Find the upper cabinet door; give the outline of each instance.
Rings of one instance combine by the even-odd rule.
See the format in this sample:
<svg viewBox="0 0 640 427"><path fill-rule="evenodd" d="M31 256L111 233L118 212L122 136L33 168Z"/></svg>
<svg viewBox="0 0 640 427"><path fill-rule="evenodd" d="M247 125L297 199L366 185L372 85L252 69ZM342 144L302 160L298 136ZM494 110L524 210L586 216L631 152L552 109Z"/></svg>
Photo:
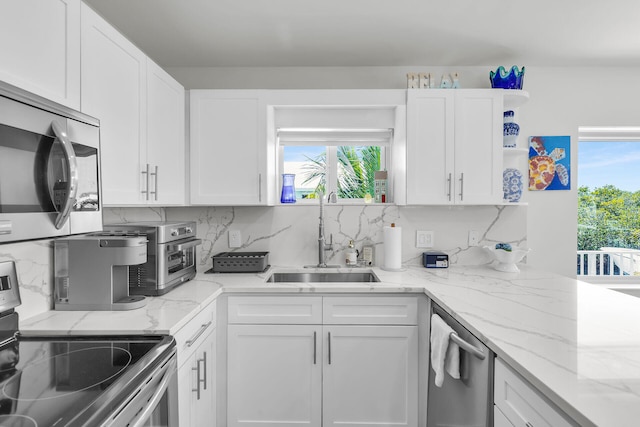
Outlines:
<svg viewBox="0 0 640 427"><path fill-rule="evenodd" d="M453 203L454 197L454 94L452 90L409 90L407 102L407 204L448 204Z"/></svg>
<svg viewBox="0 0 640 427"><path fill-rule="evenodd" d="M80 108L80 0L21 0L3 2L0 18L0 80L1 80L77 110Z"/></svg>
<svg viewBox="0 0 640 427"><path fill-rule="evenodd" d="M427 205L452 204L502 204L502 95L500 91L477 89L424 89L408 91L407 106L407 203Z"/></svg>
<svg viewBox="0 0 640 427"><path fill-rule="evenodd" d="M503 109L502 94L495 90L462 90L456 92L455 107L455 199L457 204L501 204L503 200L502 176L503 172L503 152L502 148L503 130Z"/></svg>
<svg viewBox="0 0 640 427"><path fill-rule="evenodd" d="M192 205L262 205L267 204L266 189L266 107L259 91L209 90L191 90L190 95L190 163L191 173L190 188Z"/></svg>
<svg viewBox="0 0 640 427"><path fill-rule="evenodd" d="M146 134L146 56L114 28L87 6L82 4L82 88L81 107L82 111L100 119L102 170L103 205L134 204L146 203L149 198L150 175L145 167L144 157Z"/></svg>
<svg viewBox="0 0 640 427"><path fill-rule="evenodd" d="M147 63L147 111L146 134L147 138L146 147L147 161L153 173L150 177L150 204L177 205L184 205L186 197L185 176L185 94L183 86L156 64L148 58Z"/></svg>

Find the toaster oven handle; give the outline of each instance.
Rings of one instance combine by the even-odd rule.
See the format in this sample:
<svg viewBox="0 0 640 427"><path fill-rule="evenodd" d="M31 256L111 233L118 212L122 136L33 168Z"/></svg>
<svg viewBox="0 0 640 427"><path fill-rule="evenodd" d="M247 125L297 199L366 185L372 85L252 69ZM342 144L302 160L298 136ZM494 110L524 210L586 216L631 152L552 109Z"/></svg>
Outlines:
<svg viewBox="0 0 640 427"><path fill-rule="evenodd" d="M78 183L78 175L76 157L72 144L68 138L66 131L62 128L58 122L54 120L51 125L56 138L62 145L66 163L69 171L69 180L67 188L67 195L59 211L54 223L56 229L62 228L69 216L73 205L76 199Z"/></svg>
<svg viewBox="0 0 640 427"><path fill-rule="evenodd" d="M202 239L192 239L188 241L183 243L175 244L168 244L167 246L168 250L173 251L182 251L182 250L191 248L198 245L202 243Z"/></svg>

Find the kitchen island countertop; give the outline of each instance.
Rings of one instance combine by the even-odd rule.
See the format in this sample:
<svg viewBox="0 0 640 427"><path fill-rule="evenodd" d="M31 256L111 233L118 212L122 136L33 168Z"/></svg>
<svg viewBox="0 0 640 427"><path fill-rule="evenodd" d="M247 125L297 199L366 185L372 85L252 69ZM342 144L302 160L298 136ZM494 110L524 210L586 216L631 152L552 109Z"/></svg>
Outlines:
<svg viewBox="0 0 640 427"><path fill-rule="evenodd" d="M273 271L296 271L290 268L272 268L265 273L219 274L198 273L195 279L180 286L163 296L149 297L145 307L128 311L52 311L26 319L21 319L20 328L23 334L174 334L200 311L223 293L424 293L445 309L530 382L582 426L637 426L640 422L640 299L554 274L523 267L520 273L502 273L488 266L427 269L415 266L399 273L373 268L381 283L319 283L301 284L264 282Z"/></svg>

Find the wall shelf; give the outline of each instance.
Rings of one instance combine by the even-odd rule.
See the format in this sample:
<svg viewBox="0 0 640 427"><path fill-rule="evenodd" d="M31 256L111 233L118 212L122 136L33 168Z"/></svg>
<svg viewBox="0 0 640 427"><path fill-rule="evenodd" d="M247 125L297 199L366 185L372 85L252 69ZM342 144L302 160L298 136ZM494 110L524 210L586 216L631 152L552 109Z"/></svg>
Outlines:
<svg viewBox="0 0 640 427"><path fill-rule="evenodd" d="M504 147L503 150L504 154L514 155L519 154L528 154L529 150L528 148L518 148Z"/></svg>
<svg viewBox="0 0 640 427"><path fill-rule="evenodd" d="M506 111L517 108L521 106L526 103L529 99L529 94L527 91L519 90L508 89L504 89L504 107Z"/></svg>

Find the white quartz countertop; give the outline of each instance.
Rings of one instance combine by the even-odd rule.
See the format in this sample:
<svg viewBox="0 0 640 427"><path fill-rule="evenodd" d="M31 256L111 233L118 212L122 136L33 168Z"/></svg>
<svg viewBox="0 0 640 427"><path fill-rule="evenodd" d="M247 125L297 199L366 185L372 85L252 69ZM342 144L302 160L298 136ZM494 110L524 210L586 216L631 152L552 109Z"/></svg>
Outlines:
<svg viewBox="0 0 640 427"><path fill-rule="evenodd" d="M276 268L261 274L211 274L199 273L195 279L180 286L163 296L149 298L146 306L136 310L116 312L56 311L21 320L20 327L23 334L174 334L201 310L223 293L251 292L270 293L424 293L444 308L508 363L582 426L640 426L640 299L561 276L522 267L520 273L505 273L494 270L489 266L436 269L410 267L402 272L388 272L374 267L381 283L298 284L266 283L265 279L274 271L289 271L294 269Z"/></svg>

